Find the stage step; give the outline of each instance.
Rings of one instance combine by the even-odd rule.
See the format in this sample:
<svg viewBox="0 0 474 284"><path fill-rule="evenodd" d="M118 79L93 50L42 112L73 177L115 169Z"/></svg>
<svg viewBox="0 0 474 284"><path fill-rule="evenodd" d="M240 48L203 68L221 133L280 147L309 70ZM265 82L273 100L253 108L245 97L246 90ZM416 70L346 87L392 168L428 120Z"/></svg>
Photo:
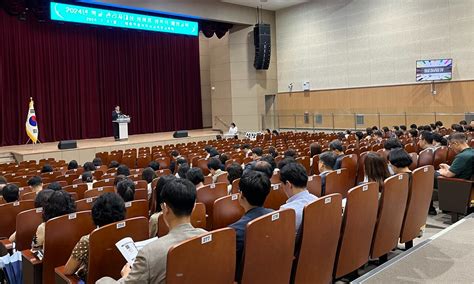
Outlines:
<svg viewBox="0 0 474 284"><path fill-rule="evenodd" d="M0 154L0 164L15 162L16 162L14 155L10 152L3 152L1 153Z"/></svg>

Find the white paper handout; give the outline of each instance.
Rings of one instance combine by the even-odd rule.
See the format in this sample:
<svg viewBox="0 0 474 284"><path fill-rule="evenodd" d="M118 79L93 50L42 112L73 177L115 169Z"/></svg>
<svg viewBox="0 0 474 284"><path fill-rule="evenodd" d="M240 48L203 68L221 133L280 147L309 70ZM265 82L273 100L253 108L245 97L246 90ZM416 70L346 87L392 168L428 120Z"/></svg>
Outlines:
<svg viewBox="0 0 474 284"><path fill-rule="evenodd" d="M124 257L129 264L133 264L139 251L140 250L145 246L150 243L158 239L157 237L138 242L135 243L132 238L128 237L126 237L115 244L118 249Z"/></svg>

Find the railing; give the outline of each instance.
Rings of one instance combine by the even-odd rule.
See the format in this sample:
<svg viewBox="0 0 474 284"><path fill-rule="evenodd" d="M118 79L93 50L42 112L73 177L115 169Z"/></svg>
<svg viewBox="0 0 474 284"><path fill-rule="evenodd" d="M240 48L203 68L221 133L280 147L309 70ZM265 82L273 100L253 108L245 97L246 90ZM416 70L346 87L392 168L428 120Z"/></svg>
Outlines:
<svg viewBox="0 0 474 284"><path fill-rule="evenodd" d="M423 125L427 125L436 121L442 121L445 126L449 128L451 124L458 123L462 120L470 120L474 113L401 113L397 114L375 113L314 113L294 114L262 115L262 129L272 129L302 131L340 131L348 129L353 130L364 130L368 127L376 126L379 128L386 126L390 128L393 126L405 125L408 127L412 124Z"/></svg>

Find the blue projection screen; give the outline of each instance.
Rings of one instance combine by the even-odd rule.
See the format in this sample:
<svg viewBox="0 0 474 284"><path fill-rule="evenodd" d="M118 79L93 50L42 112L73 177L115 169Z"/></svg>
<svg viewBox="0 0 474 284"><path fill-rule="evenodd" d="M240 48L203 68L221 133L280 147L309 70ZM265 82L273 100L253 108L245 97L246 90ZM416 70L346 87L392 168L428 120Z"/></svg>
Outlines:
<svg viewBox="0 0 474 284"><path fill-rule="evenodd" d="M60 3L50 2L51 16L51 20L106 26L160 32L196 36L198 36L198 22L167 18L127 12L89 7Z"/></svg>

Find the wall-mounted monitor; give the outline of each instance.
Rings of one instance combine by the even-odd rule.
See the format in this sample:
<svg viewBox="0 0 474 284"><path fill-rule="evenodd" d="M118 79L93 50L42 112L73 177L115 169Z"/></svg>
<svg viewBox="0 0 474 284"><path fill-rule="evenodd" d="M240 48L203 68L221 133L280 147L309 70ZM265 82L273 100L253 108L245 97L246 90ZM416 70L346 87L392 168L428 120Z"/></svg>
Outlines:
<svg viewBox="0 0 474 284"><path fill-rule="evenodd" d="M452 75L453 59L436 59L434 60L418 60L416 63L416 82L427 81L437 81L452 80Z"/></svg>
<svg viewBox="0 0 474 284"><path fill-rule="evenodd" d="M105 26L120 28L143 30L149 31L198 36L199 31L198 22L171 18L154 16L146 14L133 13L124 11L105 9L61 3L50 2L51 20Z"/></svg>

